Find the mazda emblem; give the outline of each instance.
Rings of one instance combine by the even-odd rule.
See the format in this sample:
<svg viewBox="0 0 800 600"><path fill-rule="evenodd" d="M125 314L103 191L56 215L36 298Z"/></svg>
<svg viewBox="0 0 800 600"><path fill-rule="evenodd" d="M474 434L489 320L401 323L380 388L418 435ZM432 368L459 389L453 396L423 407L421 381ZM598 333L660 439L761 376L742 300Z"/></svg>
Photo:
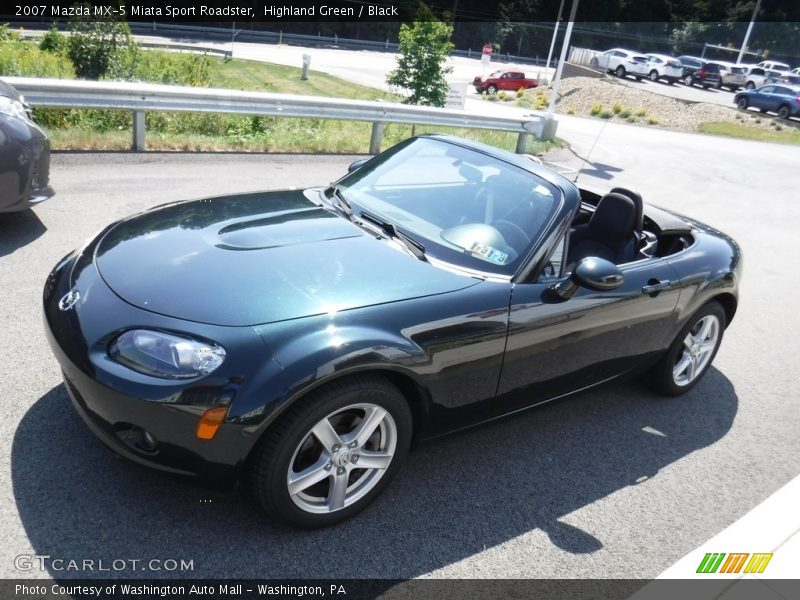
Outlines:
<svg viewBox="0 0 800 600"><path fill-rule="evenodd" d="M61 311L65 311L69 310L77 303L80 298L80 294L76 289L72 289L59 300L58 306Z"/></svg>

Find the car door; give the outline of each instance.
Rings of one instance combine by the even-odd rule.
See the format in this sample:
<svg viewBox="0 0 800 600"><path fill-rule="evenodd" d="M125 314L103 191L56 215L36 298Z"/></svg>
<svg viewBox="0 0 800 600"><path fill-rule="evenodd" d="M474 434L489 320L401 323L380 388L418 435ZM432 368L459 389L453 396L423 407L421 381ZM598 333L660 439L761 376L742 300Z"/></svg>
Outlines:
<svg viewBox="0 0 800 600"><path fill-rule="evenodd" d="M546 291L560 279L541 278L533 282L514 284L509 315L509 327L504 361L493 412L498 415L513 411L569 393L620 375L660 352L670 342L667 338L675 323L675 309L680 293L677 275L672 267L660 258L647 258L620 266L625 282L613 291L594 291L581 288L569 300L557 302Z"/></svg>
<svg viewBox="0 0 800 600"><path fill-rule="evenodd" d="M772 101L772 94L775 88L773 85L767 85L758 89L757 93L753 94L753 102L750 103L756 108L766 110L771 110L770 108Z"/></svg>
<svg viewBox="0 0 800 600"><path fill-rule="evenodd" d="M790 93L789 89L782 86L775 86L769 96L769 105L768 110L772 112L777 112L780 106L787 103L787 99L786 96Z"/></svg>

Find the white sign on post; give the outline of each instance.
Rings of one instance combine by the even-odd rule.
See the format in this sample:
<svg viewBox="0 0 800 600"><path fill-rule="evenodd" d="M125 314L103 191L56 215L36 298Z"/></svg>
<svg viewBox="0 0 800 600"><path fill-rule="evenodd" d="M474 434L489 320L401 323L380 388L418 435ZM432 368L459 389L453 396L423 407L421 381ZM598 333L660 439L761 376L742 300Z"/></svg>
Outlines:
<svg viewBox="0 0 800 600"><path fill-rule="evenodd" d="M446 108L464 109L466 100L468 83L464 82L460 83L451 83L447 93L446 102Z"/></svg>
<svg viewBox="0 0 800 600"><path fill-rule="evenodd" d="M482 64L485 65L489 64L491 60L491 55L489 54L482 54L481 61Z"/></svg>

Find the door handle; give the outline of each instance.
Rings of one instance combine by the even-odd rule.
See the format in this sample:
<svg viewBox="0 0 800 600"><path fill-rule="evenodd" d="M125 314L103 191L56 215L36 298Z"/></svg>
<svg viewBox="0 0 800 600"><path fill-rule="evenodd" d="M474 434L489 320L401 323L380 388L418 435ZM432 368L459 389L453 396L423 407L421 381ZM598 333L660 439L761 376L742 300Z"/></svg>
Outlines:
<svg viewBox="0 0 800 600"><path fill-rule="evenodd" d="M650 279L647 284L642 287L642 293L650 295L656 294L662 290L670 288L672 284L672 282L668 280L662 280Z"/></svg>

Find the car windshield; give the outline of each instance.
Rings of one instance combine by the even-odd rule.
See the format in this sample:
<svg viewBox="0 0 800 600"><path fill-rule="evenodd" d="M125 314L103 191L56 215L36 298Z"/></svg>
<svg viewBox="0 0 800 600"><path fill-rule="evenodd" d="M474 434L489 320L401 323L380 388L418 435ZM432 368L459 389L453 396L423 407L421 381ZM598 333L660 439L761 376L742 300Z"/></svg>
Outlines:
<svg viewBox="0 0 800 600"><path fill-rule="evenodd" d="M506 275L513 274L523 259L531 250L560 204L561 192L558 188L523 168L476 150L438 139L422 137L412 139L380 155L338 182L336 187L351 205L356 216L364 213L392 225L421 244L426 255L467 269Z"/></svg>

